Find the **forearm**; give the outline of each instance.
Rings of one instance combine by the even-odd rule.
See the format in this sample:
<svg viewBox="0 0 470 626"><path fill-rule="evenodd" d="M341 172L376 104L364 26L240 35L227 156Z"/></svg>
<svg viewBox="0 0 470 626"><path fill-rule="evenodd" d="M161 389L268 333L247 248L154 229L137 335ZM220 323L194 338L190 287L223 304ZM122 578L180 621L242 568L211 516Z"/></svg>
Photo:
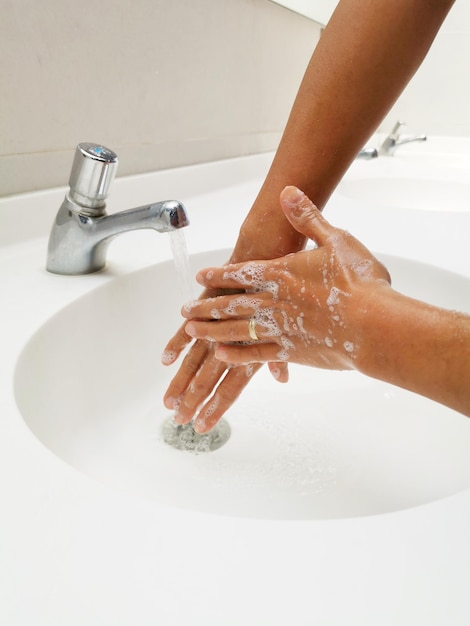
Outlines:
<svg viewBox="0 0 470 626"><path fill-rule="evenodd" d="M255 202L242 227L232 260L255 258L273 258L300 249L306 240L288 225L279 207L279 194L286 185L294 185L302 189L321 209L350 164L404 88L424 58L453 1L445 0L341 0L311 58L271 168Z"/></svg>
<svg viewBox="0 0 470 626"><path fill-rule="evenodd" d="M458 312L441 309L402 295L385 286L367 300L367 304L357 312L363 321L362 338L356 366L362 373L423 395L470 416L470 316Z"/></svg>

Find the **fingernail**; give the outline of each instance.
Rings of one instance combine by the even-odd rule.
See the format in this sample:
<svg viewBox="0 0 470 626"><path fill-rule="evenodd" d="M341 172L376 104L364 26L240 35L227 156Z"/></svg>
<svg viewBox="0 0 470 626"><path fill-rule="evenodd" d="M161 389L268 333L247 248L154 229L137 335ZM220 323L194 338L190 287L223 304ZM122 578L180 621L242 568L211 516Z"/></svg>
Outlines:
<svg viewBox="0 0 470 626"><path fill-rule="evenodd" d="M197 282L204 286L206 285L207 281L211 281L214 277L214 269L210 268L206 269L204 269L197 272L196 277Z"/></svg>
<svg viewBox="0 0 470 626"><path fill-rule="evenodd" d="M191 300L183 304L182 309L182 313L184 313L189 314L193 307L198 306L203 301L195 299L197 300Z"/></svg>
<svg viewBox="0 0 470 626"><path fill-rule="evenodd" d="M201 418L197 418L193 423L193 427L196 433L199 434L203 434L205 431L206 426L205 421Z"/></svg>
<svg viewBox="0 0 470 626"><path fill-rule="evenodd" d="M173 418L175 422L175 423L179 424L183 424L185 420L184 419L180 414L175 412Z"/></svg>
<svg viewBox="0 0 470 626"><path fill-rule="evenodd" d="M282 194L282 198L283 202L287 204L290 207L295 207L299 205L305 198L305 194L301 190L294 186L288 186L284 188Z"/></svg>
<svg viewBox="0 0 470 626"><path fill-rule="evenodd" d="M163 402L165 407L171 410L175 409L174 408L175 400L172 396L167 396L169 397L164 398Z"/></svg>
<svg viewBox="0 0 470 626"><path fill-rule="evenodd" d="M164 397L163 402L165 407L176 412L178 412L179 408L181 404L181 396L180 398L176 398L172 396L166 396L168 397Z"/></svg>
<svg viewBox="0 0 470 626"><path fill-rule="evenodd" d="M166 365L170 365L171 364L176 360L177 356L177 351L166 350L162 353L161 360L162 364Z"/></svg>
<svg viewBox="0 0 470 626"><path fill-rule="evenodd" d="M185 325L185 332L191 337L195 337L196 335L196 330L193 323L191 322L190 322Z"/></svg>
<svg viewBox="0 0 470 626"><path fill-rule="evenodd" d="M213 273L214 273L212 269L209 269L205 270L201 270L197 272L196 277L197 282L201 284L201 285L205 285L207 281L212 279L213 277Z"/></svg>
<svg viewBox="0 0 470 626"><path fill-rule="evenodd" d="M215 352L215 356L218 360L222 360L223 361L227 360L228 355L226 350L223 348L218 348Z"/></svg>
<svg viewBox="0 0 470 626"><path fill-rule="evenodd" d="M179 410L181 405L181 399L177 399L174 401L174 405L173 407L174 411L174 415L173 417L175 422L179 424L184 424L187 420L187 416L183 415Z"/></svg>

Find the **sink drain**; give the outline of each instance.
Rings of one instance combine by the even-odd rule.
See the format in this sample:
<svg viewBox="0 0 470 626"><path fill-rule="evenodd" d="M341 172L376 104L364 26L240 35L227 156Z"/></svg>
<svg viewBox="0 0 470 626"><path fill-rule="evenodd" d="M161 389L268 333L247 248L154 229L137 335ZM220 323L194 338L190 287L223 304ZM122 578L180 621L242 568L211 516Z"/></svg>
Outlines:
<svg viewBox="0 0 470 626"><path fill-rule="evenodd" d="M184 425L177 424L171 416L163 425L162 431L164 441L169 445L179 450L187 451L196 454L203 454L216 450L225 444L229 439L231 432L230 425L223 419L218 422L210 432L203 434L196 433L191 422Z"/></svg>

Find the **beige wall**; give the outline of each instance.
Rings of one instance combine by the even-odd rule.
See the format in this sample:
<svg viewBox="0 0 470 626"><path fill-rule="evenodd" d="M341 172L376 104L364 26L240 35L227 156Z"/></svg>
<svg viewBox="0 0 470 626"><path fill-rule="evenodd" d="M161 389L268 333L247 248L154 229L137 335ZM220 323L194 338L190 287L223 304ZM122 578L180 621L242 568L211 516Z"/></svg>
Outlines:
<svg viewBox="0 0 470 626"><path fill-rule="evenodd" d="M318 25L267 0L63 0L0 0L0 195L64 185L68 178L74 146L81 141L100 142L120 154L120 175L129 174L275 149L306 65L320 33Z"/></svg>
<svg viewBox="0 0 470 626"><path fill-rule="evenodd" d="M470 72L470 2L466 0L457 0L440 30L424 62L382 125L382 130L389 131L396 120L401 119L409 124L408 132L441 135L470 136L470 81L468 77Z"/></svg>

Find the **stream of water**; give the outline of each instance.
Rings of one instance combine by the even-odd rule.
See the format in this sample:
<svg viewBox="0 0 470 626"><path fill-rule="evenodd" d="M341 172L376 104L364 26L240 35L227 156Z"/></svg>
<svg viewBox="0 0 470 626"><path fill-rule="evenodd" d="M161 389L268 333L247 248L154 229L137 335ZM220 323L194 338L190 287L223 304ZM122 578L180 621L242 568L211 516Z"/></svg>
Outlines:
<svg viewBox="0 0 470 626"><path fill-rule="evenodd" d="M180 292L184 302L191 300L195 298L194 291L193 282L190 270L188 253L184 229L180 228L169 232L171 248L176 269L178 283Z"/></svg>
<svg viewBox="0 0 470 626"><path fill-rule="evenodd" d="M195 432L191 423L184 425L178 425L171 416L163 425L163 438L167 444L177 449L198 454L209 452L221 447L229 438L231 432L229 424L225 420L221 420L208 434L200 435ZM184 229L177 229L169 233L172 252L176 269L177 279L183 303L195 298L193 277L191 273Z"/></svg>

